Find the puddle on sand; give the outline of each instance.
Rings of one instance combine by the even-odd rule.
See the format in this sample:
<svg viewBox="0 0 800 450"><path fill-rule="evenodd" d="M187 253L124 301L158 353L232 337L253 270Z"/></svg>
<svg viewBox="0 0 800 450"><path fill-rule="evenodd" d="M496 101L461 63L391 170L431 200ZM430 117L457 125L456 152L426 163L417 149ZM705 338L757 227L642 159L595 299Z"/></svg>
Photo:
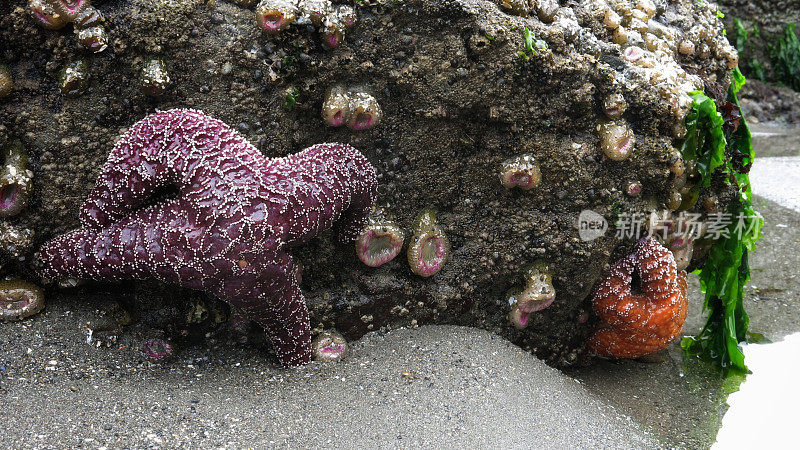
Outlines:
<svg viewBox="0 0 800 450"><path fill-rule="evenodd" d="M719 450L745 448L797 448L797 433L798 405L800 405L800 387L796 379L800 369L800 333L793 333L777 343L744 345L743 349L748 367L752 373L748 375L738 391L731 394L727 400L729 408L722 421L722 425L712 449Z"/></svg>
<svg viewBox="0 0 800 450"><path fill-rule="evenodd" d="M617 361L597 360L590 366L568 371L569 375L581 382L591 393L616 409L619 413L630 416L634 420L648 428L665 448L709 448L714 440L726 407L725 398L738 387L741 377L726 377L709 363L696 358L684 359L681 349L676 342L666 351L643 360L623 360Z"/></svg>

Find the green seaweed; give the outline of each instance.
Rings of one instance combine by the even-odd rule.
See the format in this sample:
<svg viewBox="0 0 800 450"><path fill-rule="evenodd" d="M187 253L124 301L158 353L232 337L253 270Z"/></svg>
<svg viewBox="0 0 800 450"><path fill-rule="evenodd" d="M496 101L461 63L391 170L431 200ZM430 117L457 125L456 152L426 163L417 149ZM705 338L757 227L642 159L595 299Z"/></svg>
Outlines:
<svg viewBox="0 0 800 450"><path fill-rule="evenodd" d="M282 107L286 110L290 110L294 108L300 95L296 88L292 88L286 92L285 101Z"/></svg>
<svg viewBox="0 0 800 450"><path fill-rule="evenodd" d="M734 25L736 32L736 48L739 53L744 52L748 39L749 33L740 19L734 17Z"/></svg>
<svg viewBox="0 0 800 450"><path fill-rule="evenodd" d="M752 76L764 82L765 78L765 69L761 63L758 59L754 57L749 63L750 69Z"/></svg>
<svg viewBox="0 0 800 450"><path fill-rule="evenodd" d="M779 81L796 90L800 91L800 42L795 31L796 23L788 23L784 29L784 33L778 40L776 44L768 46L773 65L778 81Z"/></svg>
<svg viewBox="0 0 800 450"><path fill-rule="evenodd" d="M694 99L692 112L687 116L687 137L682 150L685 159L696 158L702 186L708 186L715 173L723 174L727 182L735 182L740 193L728 209L732 219L726 235L717 240L709 251L704 267L695 271L699 276L702 290L705 294L704 311L708 311L708 319L700 334L683 338L681 345L686 356L698 356L712 361L725 370L748 371L739 344L746 339L749 318L743 307L744 288L750 277L748 261L748 255L762 234L763 219L753 208L748 172L755 156L748 126L743 117L731 114L732 122L736 122L726 139L725 118L718 112L715 103L700 91L690 93ZM733 80L728 92L728 100L737 114L741 112L737 94L746 81L738 68L733 71Z"/></svg>
<svg viewBox="0 0 800 450"><path fill-rule="evenodd" d="M519 58L526 61L536 54L541 50L549 48L548 44L543 39L537 39L532 31L528 27L524 27L523 34L524 46L523 50L518 53Z"/></svg>

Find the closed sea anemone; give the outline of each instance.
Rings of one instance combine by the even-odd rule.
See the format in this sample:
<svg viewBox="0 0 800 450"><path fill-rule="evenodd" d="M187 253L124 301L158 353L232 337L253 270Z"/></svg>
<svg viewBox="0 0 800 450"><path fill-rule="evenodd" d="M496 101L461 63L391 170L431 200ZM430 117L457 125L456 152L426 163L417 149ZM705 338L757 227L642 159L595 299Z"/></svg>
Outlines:
<svg viewBox="0 0 800 450"><path fill-rule="evenodd" d="M346 357L349 351L349 347L345 338L340 334L334 330L320 332L314 339L311 345L312 357L314 360L328 362L338 361Z"/></svg>
<svg viewBox="0 0 800 450"><path fill-rule="evenodd" d="M27 282L21 281L2 281L0 284L0 320L5 321L15 321L23 319L40 312L44 307L44 293L39 287Z"/></svg>
<svg viewBox="0 0 800 450"><path fill-rule="evenodd" d="M525 277L525 287L513 289L508 293L508 302L512 309L508 316L511 323L518 329L523 329L527 327L529 323L530 314L544 309L550 306L555 299L556 293L552 283L552 277L546 264L540 263L532 266L526 270Z"/></svg>

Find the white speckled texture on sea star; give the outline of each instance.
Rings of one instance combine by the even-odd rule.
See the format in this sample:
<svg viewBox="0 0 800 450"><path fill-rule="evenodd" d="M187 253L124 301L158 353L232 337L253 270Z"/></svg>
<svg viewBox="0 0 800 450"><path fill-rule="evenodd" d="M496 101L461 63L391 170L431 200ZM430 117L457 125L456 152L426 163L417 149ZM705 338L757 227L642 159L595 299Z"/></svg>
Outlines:
<svg viewBox="0 0 800 450"><path fill-rule="evenodd" d="M686 271L677 271L676 262L671 252L652 237L645 237L637 243L634 253L622 259L612 266L603 279L596 287L592 302L594 310L600 320L595 331L587 342L587 348L592 354L612 358L636 358L664 350L680 335L686 317L688 305ZM634 271L638 276L638 283L634 279Z"/></svg>
<svg viewBox="0 0 800 450"><path fill-rule="evenodd" d="M50 279L70 277L106 280L152 278L214 293L265 328L284 367L305 364L310 360L310 330L308 310L296 279L296 270L288 249L309 240L338 221L339 238L346 242L352 241L364 225L375 198L377 181L374 169L359 151L344 144L320 144L284 158L266 159L250 143L220 121L194 110L173 110L152 114L134 125L116 144L93 189L80 211L80 227L45 244L38 255L40 275ZM150 204L153 194L168 186L176 187L179 195Z"/></svg>

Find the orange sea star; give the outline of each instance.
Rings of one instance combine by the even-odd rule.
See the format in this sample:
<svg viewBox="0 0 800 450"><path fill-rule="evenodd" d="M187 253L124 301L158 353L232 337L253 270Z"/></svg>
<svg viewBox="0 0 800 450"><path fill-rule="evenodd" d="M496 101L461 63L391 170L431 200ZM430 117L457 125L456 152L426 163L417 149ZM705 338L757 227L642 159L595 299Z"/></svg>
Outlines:
<svg viewBox="0 0 800 450"><path fill-rule="evenodd" d="M596 288L593 299L593 308L601 322L587 343L588 350L595 355L612 358L635 358L655 353L667 348L680 334L686 317L688 300L686 293L687 283L685 270L679 273L672 253L651 237L643 239L636 245L635 252L615 264Z"/></svg>

